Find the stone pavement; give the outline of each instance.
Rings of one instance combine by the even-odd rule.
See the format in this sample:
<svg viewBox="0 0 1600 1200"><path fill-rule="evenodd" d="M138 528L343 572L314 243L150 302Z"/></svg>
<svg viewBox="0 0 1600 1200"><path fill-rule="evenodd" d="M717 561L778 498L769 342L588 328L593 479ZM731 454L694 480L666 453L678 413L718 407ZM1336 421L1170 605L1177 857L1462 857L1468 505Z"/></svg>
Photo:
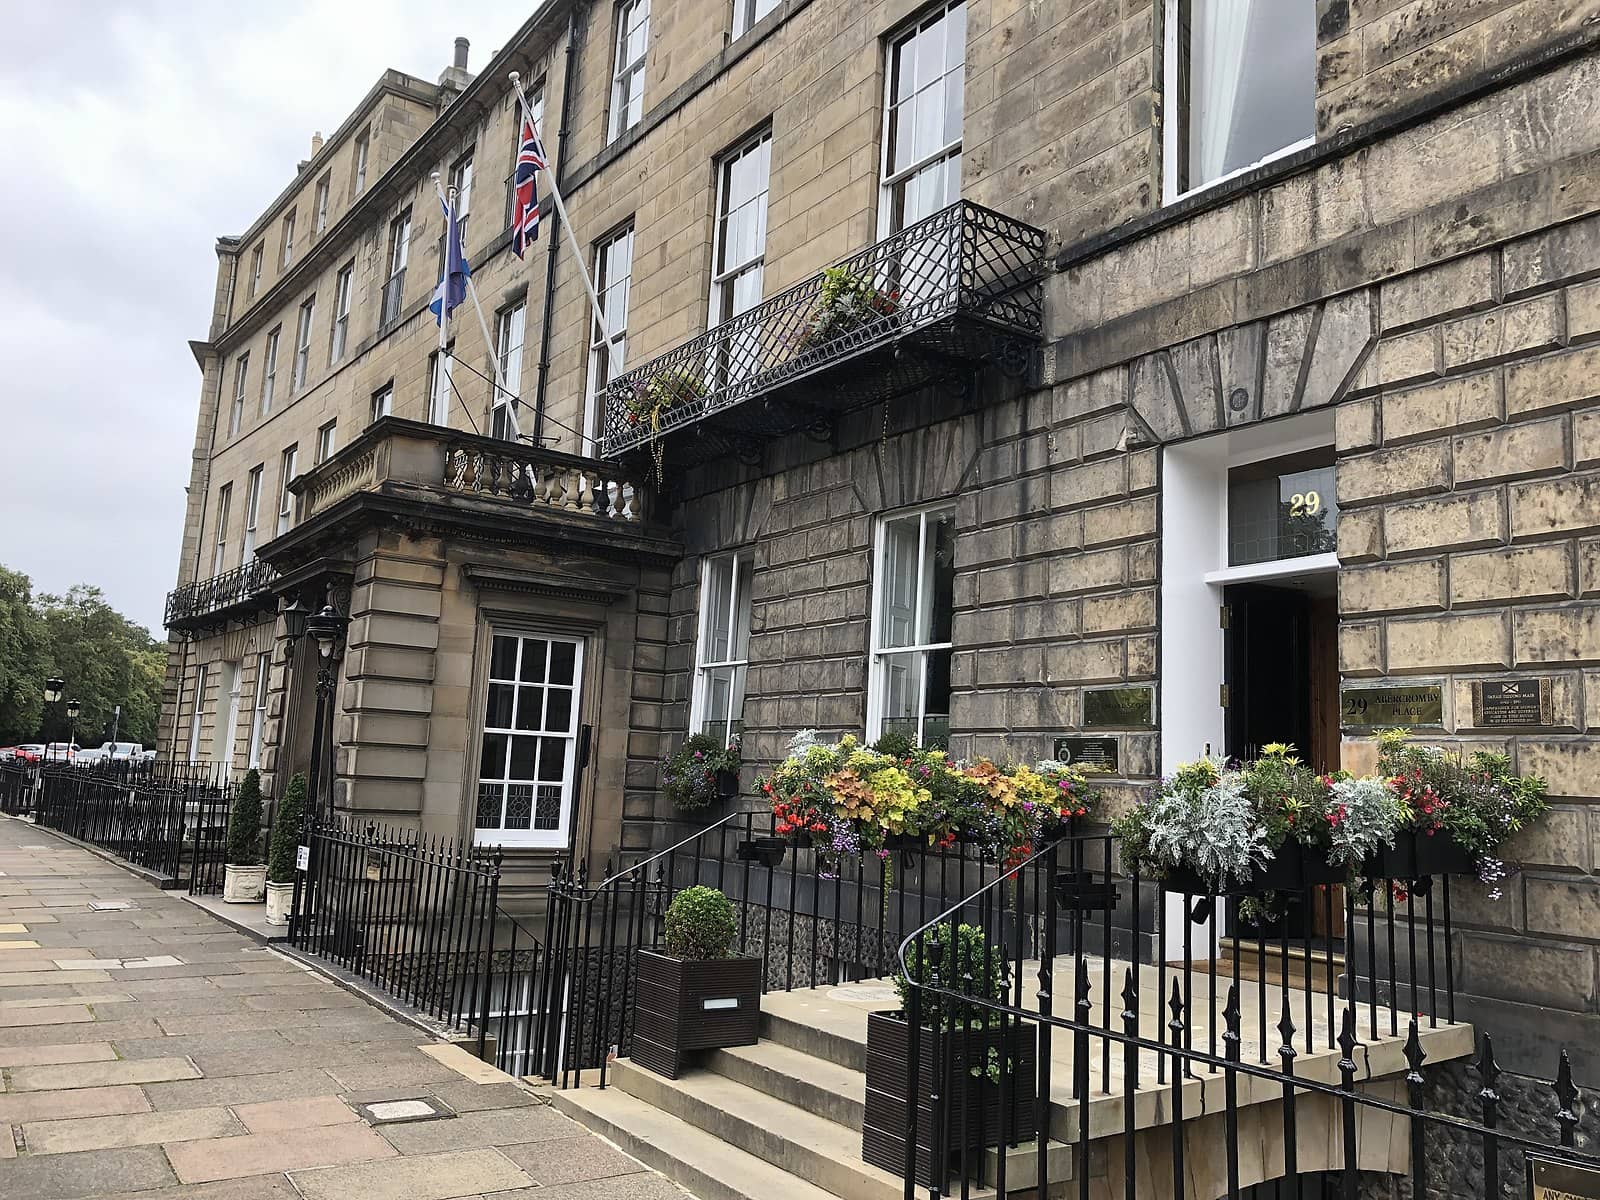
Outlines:
<svg viewBox="0 0 1600 1200"><path fill-rule="evenodd" d="M381 1012L333 983L238 933L177 894L163 893L115 865L19 820L0 817L0 1196L3 1200L132 1197L154 1200L437 1200L491 1196L499 1200L686 1200L683 1191L547 1106L535 1090ZM413 1118L375 1124L366 1117L375 1103L379 1115ZM427 1108L447 1115L415 1120ZM428 1101L385 1108L386 1101Z"/></svg>

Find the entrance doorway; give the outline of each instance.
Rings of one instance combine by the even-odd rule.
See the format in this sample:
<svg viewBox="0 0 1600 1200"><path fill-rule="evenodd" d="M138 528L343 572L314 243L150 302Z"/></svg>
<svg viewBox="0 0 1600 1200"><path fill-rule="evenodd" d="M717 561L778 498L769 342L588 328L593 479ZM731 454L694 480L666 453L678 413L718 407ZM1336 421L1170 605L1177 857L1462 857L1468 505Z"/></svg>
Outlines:
<svg viewBox="0 0 1600 1200"><path fill-rule="evenodd" d="M1253 759L1270 743L1290 743L1301 760L1318 772L1330 773L1339 767L1339 681L1337 659L1337 573L1321 571L1256 583L1231 584L1224 589L1225 752L1230 758ZM1280 897L1276 912L1241 920L1237 934L1267 934L1317 942L1343 939L1343 889L1313 890L1309 906L1299 898Z"/></svg>

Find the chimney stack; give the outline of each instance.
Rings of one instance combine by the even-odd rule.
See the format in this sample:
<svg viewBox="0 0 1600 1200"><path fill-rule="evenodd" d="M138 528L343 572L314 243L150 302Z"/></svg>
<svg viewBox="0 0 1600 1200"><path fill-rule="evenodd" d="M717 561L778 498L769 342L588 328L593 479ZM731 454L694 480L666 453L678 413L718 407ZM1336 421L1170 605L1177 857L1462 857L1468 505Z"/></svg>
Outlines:
<svg viewBox="0 0 1600 1200"><path fill-rule="evenodd" d="M443 109L472 82L474 75L467 69L469 46L469 40L465 37L455 37L452 62L441 74L438 81L439 91L439 107Z"/></svg>
<svg viewBox="0 0 1600 1200"><path fill-rule="evenodd" d="M310 155L313 159L324 145L324 140L319 130L313 133L311 140L311 151Z"/></svg>
<svg viewBox="0 0 1600 1200"><path fill-rule="evenodd" d="M465 37L458 36L454 40L454 50L453 67L458 70L467 71L468 62L469 40Z"/></svg>

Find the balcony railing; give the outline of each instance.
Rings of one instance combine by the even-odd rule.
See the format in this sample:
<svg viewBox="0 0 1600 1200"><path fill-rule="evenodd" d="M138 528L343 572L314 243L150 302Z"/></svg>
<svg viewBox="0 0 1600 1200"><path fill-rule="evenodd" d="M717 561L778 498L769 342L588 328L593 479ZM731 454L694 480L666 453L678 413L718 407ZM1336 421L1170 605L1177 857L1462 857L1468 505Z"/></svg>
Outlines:
<svg viewBox="0 0 1600 1200"><path fill-rule="evenodd" d="M978 205L960 201L619 377L609 386L602 454L618 458L670 437L674 458L703 459L743 450L763 438L818 427L834 414L913 389L968 365L998 359L1005 365L1026 362L1025 349L1041 332L1044 232ZM693 426L694 439L672 436Z"/></svg>
<svg viewBox="0 0 1600 1200"><path fill-rule="evenodd" d="M288 572L302 552L290 548L309 539L324 539L329 525L342 523L363 507L406 513L420 520L495 530L497 536L536 535L545 539L558 529L572 539L618 545L632 537L656 542L663 531L650 527L646 471L638 468L393 417L383 417L328 460L293 480L290 489L298 497L294 527L262 548L264 554Z"/></svg>
<svg viewBox="0 0 1600 1200"><path fill-rule="evenodd" d="M179 587L168 594L163 624L170 629L189 629L227 620L262 607L271 607L272 596L271 587L277 572L262 559L255 559L227 572Z"/></svg>

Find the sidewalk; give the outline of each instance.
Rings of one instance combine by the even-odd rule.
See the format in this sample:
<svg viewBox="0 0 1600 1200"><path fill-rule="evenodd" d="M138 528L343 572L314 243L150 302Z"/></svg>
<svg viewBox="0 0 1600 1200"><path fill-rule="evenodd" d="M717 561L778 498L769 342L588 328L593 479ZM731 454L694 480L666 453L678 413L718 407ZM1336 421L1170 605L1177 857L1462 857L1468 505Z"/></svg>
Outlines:
<svg viewBox="0 0 1600 1200"><path fill-rule="evenodd" d="M0 1196L7 1200L136 1197L152 1200L436 1200L491 1196L501 1200L685 1200L686 1193L543 1104L537 1093L457 1048L438 1043L235 931L197 907L25 822L0 817Z"/></svg>

